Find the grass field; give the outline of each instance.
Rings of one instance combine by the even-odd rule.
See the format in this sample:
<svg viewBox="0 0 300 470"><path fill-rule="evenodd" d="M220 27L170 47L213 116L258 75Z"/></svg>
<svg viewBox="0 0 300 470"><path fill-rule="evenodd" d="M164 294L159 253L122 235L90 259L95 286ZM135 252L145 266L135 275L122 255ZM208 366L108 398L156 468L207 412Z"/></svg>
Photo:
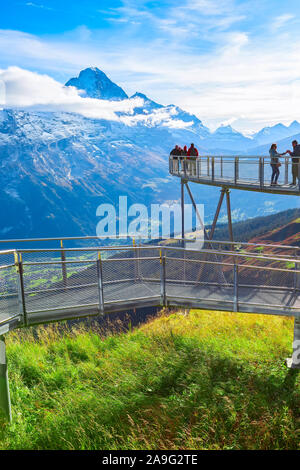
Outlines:
<svg viewBox="0 0 300 470"><path fill-rule="evenodd" d="M12 401L13 423L9 425L2 421L0 428L0 449L300 449L300 375L298 371L285 369L284 358L290 355L293 335L293 320L288 318L230 313L192 311L186 316L179 313L166 314L130 333L105 335L93 328L75 327L71 331L53 326L9 334L7 338L8 361Z"/></svg>

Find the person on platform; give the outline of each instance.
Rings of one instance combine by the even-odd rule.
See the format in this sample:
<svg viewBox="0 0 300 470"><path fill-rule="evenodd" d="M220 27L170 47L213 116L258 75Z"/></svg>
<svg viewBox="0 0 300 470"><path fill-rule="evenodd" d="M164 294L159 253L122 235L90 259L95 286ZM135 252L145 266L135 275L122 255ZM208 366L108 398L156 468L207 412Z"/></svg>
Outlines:
<svg viewBox="0 0 300 470"><path fill-rule="evenodd" d="M279 162L279 157L286 154L287 152L281 154L277 152L277 144L273 143L270 148L269 152L270 156L270 162L272 170L271 182L271 186L276 186L278 183L278 179L280 174L280 170L279 169L281 165L280 160Z"/></svg>
<svg viewBox="0 0 300 470"><path fill-rule="evenodd" d="M190 157L193 157L189 163L189 168L191 175L192 176L196 176L196 159L199 155L197 148L195 147L193 143L192 142L187 154L189 158Z"/></svg>
<svg viewBox="0 0 300 470"><path fill-rule="evenodd" d="M287 152L292 158L292 181L291 186L296 186L297 184L297 178L298 180L298 185L300 181L300 146L297 141L297 140L292 141L293 151L287 150Z"/></svg>
<svg viewBox="0 0 300 470"><path fill-rule="evenodd" d="M181 151L178 145L174 145L176 146L171 150L170 154L173 158L173 170L174 172L178 172L179 170L179 156L181 155Z"/></svg>

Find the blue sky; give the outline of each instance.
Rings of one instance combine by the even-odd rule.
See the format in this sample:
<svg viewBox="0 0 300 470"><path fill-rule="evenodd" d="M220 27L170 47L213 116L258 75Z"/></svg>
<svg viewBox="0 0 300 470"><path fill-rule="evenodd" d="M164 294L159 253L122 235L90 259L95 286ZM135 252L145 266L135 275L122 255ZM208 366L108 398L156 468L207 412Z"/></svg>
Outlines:
<svg viewBox="0 0 300 470"><path fill-rule="evenodd" d="M287 123L300 117L300 2L295 0L186 0L180 2L172 0L155 1L119 0L36 0L32 1L20 0L0 1L0 69L16 66L32 71L49 75L62 83L87 66L98 66L130 94L140 90L162 104L176 104L200 117L211 128L221 123L231 123L235 128L248 132L279 121Z"/></svg>

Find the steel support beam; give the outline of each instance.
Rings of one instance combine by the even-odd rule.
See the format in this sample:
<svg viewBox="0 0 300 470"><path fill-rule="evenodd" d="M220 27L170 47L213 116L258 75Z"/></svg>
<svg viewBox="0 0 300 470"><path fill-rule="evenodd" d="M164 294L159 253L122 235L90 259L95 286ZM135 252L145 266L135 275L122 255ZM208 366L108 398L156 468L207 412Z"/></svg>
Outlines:
<svg viewBox="0 0 300 470"><path fill-rule="evenodd" d="M185 236L185 223L184 198L184 187L185 183L183 179L181 179L181 220L182 230L181 237L184 242Z"/></svg>
<svg viewBox="0 0 300 470"><path fill-rule="evenodd" d="M293 352L292 357L287 359L286 363L288 368L296 369L300 369L300 317L295 317L294 322L294 333L293 348Z"/></svg>
<svg viewBox="0 0 300 470"><path fill-rule="evenodd" d="M166 307L166 260L166 256L164 255L162 250L160 250L160 287L161 301L161 305L162 307Z"/></svg>
<svg viewBox="0 0 300 470"><path fill-rule="evenodd" d="M104 315L104 295L103 278L103 274L102 263L101 254L100 252L98 253L97 266L98 288L99 304L99 310L101 315Z"/></svg>
<svg viewBox="0 0 300 470"><path fill-rule="evenodd" d="M200 214L199 212L196 204L191 191L187 182L185 182L185 187L186 185L187 190L193 206L197 217L200 223L200 225L204 233L204 239L209 240L209 238Z"/></svg>
<svg viewBox="0 0 300 470"><path fill-rule="evenodd" d="M227 189L226 192L227 210L228 222L228 226L230 241L234 241L233 234L232 222L231 211L230 193L229 189Z"/></svg>
<svg viewBox="0 0 300 470"><path fill-rule="evenodd" d="M221 191L221 193L217 208L214 218L211 230L209 235L209 239L212 240L215 230L216 226L219 216L222 205L223 204L224 196L226 192L226 188L222 188Z"/></svg>
<svg viewBox="0 0 300 470"><path fill-rule="evenodd" d="M0 336L0 408L9 422L11 422L12 418L11 413L11 406L9 386L8 375L7 365L6 352L6 348L4 336Z"/></svg>
<svg viewBox="0 0 300 470"><path fill-rule="evenodd" d="M61 248L61 258L63 283L65 290L67 287L67 272L66 263L66 258L64 249L63 240L60 240Z"/></svg>

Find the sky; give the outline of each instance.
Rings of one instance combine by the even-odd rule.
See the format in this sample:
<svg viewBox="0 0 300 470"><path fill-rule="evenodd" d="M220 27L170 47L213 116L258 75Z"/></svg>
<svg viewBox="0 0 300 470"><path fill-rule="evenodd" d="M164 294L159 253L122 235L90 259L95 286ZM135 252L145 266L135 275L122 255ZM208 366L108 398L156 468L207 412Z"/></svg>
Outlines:
<svg viewBox="0 0 300 470"><path fill-rule="evenodd" d="M130 95L138 91L163 104L175 104L197 116L212 129L221 124L231 124L235 129L248 133L279 122L287 124L300 117L300 0L183 0L179 2L172 0L149 1L141 0L33 0L0 0L0 73L22 77L35 77L37 86L41 76L45 78L40 84L52 84L53 96L56 82L63 83L86 67L97 66ZM88 106L90 111L95 103L89 101ZM66 107L68 111L68 95ZM78 98L73 96L72 102Z"/></svg>

